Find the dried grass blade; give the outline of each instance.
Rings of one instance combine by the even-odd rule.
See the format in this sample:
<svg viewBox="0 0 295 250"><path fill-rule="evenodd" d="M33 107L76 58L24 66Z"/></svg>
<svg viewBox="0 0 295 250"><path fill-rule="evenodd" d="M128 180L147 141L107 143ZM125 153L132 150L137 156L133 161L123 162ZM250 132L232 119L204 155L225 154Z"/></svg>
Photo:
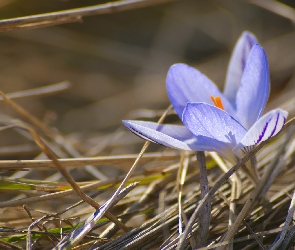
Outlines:
<svg viewBox="0 0 295 250"><path fill-rule="evenodd" d="M89 204L96 209L100 208L98 204L91 198L85 194L71 176L60 163L53 152L51 150L43 141L35 131L29 126L21 122L18 122L18 123L11 121L7 121L10 125L14 123L15 123L15 126L19 126L19 128L24 130L26 131L31 135L35 142L41 149L44 153L55 165L59 170L66 180L69 182L73 189L81 198L83 200ZM114 216L111 213L107 212L106 217L116 224L125 231L128 231L127 227L124 225ZM12 105L16 105L10 99L5 96L5 94L0 91L0 94L5 100L6 101ZM22 107L16 106L17 110L19 107L22 111Z"/></svg>
<svg viewBox="0 0 295 250"><path fill-rule="evenodd" d="M231 240L241 224L243 220L247 215L249 212L251 208L260 198L260 194L262 190L263 190L275 167L279 157L281 156L281 152L278 152L277 156L273 159L273 164L270 164L264 173L258 184L252 192L246 202L243 208L236 219L234 223L229 229L227 233L222 241L226 241L227 242ZM285 142L281 147L281 149L284 150L291 137L288 132L286 136L286 138ZM293 134L293 129L291 131Z"/></svg>
<svg viewBox="0 0 295 250"><path fill-rule="evenodd" d="M137 158L130 169L122 182L107 204L106 205L106 209L109 209L112 205L113 201L118 194L120 193L124 186L131 176L135 170L138 165L139 162L146 149L147 149L150 143L148 140L144 145L142 149ZM171 105L170 105L160 118L158 122L159 124L163 122L167 114L172 107Z"/></svg>
<svg viewBox="0 0 295 250"><path fill-rule="evenodd" d="M237 215L237 195L238 191L237 190L238 188L235 180L234 182L233 180L232 184L231 195L231 199L229 207L229 222L228 224L230 228L233 225ZM229 241L228 250L233 250L233 239Z"/></svg>
<svg viewBox="0 0 295 250"><path fill-rule="evenodd" d="M268 10L281 16L289 19L293 22L295 23L295 9L290 6L288 6L288 5L278 1L270 0L264 1L266 0L249 0L249 2L256 5Z"/></svg>
<svg viewBox="0 0 295 250"><path fill-rule="evenodd" d="M174 1L176 0L151 0L147 1L143 0L127 0L123 1L110 2L102 4L80 8L54 12L17 18L7 19L0 21L0 31L9 31L17 29L37 28L47 26L55 25L65 23L69 23L79 21L81 21L82 17L103 14L107 14L145 7L168 2Z"/></svg>
<svg viewBox="0 0 295 250"><path fill-rule="evenodd" d="M29 132L32 136L37 144L39 145L42 150L47 156L47 157L53 161L58 168L61 173L64 177L70 184L75 191L81 198L83 200L96 209L99 209L100 205L90 197L83 192L79 186L74 180L71 176L59 162L58 160L53 153L46 145L37 134L34 130L29 130ZM106 212L105 216L125 231L128 231L128 228L124 225L114 216L109 212Z"/></svg>
<svg viewBox="0 0 295 250"><path fill-rule="evenodd" d="M56 143L63 146L63 147L71 156L76 157L81 157L80 153L68 143L60 133L55 130L53 130L41 121L36 117L31 114L23 108L13 101L7 97L4 93L0 91L0 94L7 103L16 111L22 116L35 126L43 131L44 133L53 138ZM106 180L108 178L104 175L98 170L92 166L85 166L85 168L88 172L89 173L93 175L97 178L102 180Z"/></svg>
<svg viewBox="0 0 295 250"><path fill-rule="evenodd" d="M239 199L240 196L242 192L242 183L240 179L236 173L235 173L228 179L233 183L231 184L236 186L236 190L235 194L237 194L230 199ZM226 173L230 168L226 165L219 155L215 152L209 152L209 154L221 169L222 171Z"/></svg>
<svg viewBox="0 0 295 250"><path fill-rule="evenodd" d="M79 243L85 236L93 227L100 218L106 214L108 209L111 208L107 205L110 203L110 200L103 205L93 214L79 227L69 234L62 239L57 246L52 249L55 250L63 250L70 249ZM114 205L126 196L132 189L136 187L138 183L134 183L121 190L115 198L112 197L112 205Z"/></svg>
<svg viewBox="0 0 295 250"><path fill-rule="evenodd" d="M64 91L70 88L71 86L70 82L66 81L64 81L62 82L45 86L37 88L30 89L22 91L15 92L6 94L6 96L10 99L21 99L31 97L38 97L50 95ZM2 101L5 99L1 97L0 96L0 101Z"/></svg>
<svg viewBox="0 0 295 250"><path fill-rule="evenodd" d="M75 194L75 192L72 188L71 190L62 191L54 193L47 194L39 196L14 200L3 202L0 203L0 208L11 207L20 206L24 204L28 204L50 200L60 198L74 194ZM101 181L95 183L86 185L79 188L83 191L87 191L96 189L96 188L117 183L121 180L119 179L115 180Z"/></svg>
<svg viewBox="0 0 295 250"><path fill-rule="evenodd" d="M264 146L270 141L274 140L272 139L263 142L257 146L245 156L242 160L232 167L229 171L219 178L207 194L200 202L198 206L192 215L187 226L186 227L183 235L185 234L187 235L192 229L194 222L198 216L200 212L201 209L205 206L207 201L212 198L213 194L220 188L225 181L229 179L229 177L233 174L244 164L248 161ZM272 138L275 138L278 136L291 126L295 124L295 118L292 118L287 122L279 134ZM178 243L177 250L183 249L185 244L186 238L181 236ZM219 244L221 244L221 245L225 244L226 246L229 242L227 241Z"/></svg>
<svg viewBox="0 0 295 250"><path fill-rule="evenodd" d="M281 245L282 245L285 238L287 234L288 229L290 224L293 219L294 214L295 210L295 193L294 191L293 195L288 212L283 228L279 235L275 241L271 246L269 249L270 250L272 250L281 249Z"/></svg>
<svg viewBox="0 0 295 250"><path fill-rule="evenodd" d="M175 180L175 174L172 174L161 180L158 180L151 183L142 195L140 199L134 203L123 212L124 217L120 220L124 223L126 223L131 218L132 218L134 212L135 212L145 205L150 199L153 199L154 194L159 192L164 189L167 184ZM111 237L118 231L116 226L112 223L105 231L100 234L100 237L104 237L109 238ZM141 184L141 179L140 182Z"/></svg>
<svg viewBox="0 0 295 250"><path fill-rule="evenodd" d="M94 165L101 165L110 164L114 165L119 164L129 164L133 162L139 156L136 154L128 154L124 155L110 156L105 156L82 158L77 158L59 159L60 164L64 167L80 167L85 166L89 164ZM0 160L0 169L18 169L20 170L24 168L48 168L46 167L53 168L55 164L50 160ZM153 159L158 158L162 160L174 160L179 158L179 154L174 152L170 153L164 153L166 154L158 153L147 153L142 156L142 162L147 162ZM15 126L6 126L10 128Z"/></svg>
<svg viewBox="0 0 295 250"><path fill-rule="evenodd" d="M178 171L177 181L178 195L178 212L179 216L178 220L179 220L178 224L178 228L179 234L183 234L182 221L183 220L185 225L187 224L188 220L183 210L182 202L183 188L185 181L186 176L189 162L189 160L188 156L186 152L183 152L181 157L179 170ZM194 245L194 242L193 241L190 243Z"/></svg>

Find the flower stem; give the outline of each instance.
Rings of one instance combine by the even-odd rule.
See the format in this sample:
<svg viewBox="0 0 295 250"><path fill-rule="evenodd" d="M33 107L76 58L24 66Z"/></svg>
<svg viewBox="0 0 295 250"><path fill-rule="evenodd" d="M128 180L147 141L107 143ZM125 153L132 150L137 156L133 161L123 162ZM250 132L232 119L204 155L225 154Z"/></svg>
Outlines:
<svg viewBox="0 0 295 250"><path fill-rule="evenodd" d="M197 241L198 247L200 247L205 246L207 238L210 225L211 213L211 199L209 199L206 203L201 212L199 218L199 228L198 232ZM197 151L196 153L198 165L199 165L200 177L200 181L201 199L203 199L209 191L209 190L206 165L206 160L204 151Z"/></svg>

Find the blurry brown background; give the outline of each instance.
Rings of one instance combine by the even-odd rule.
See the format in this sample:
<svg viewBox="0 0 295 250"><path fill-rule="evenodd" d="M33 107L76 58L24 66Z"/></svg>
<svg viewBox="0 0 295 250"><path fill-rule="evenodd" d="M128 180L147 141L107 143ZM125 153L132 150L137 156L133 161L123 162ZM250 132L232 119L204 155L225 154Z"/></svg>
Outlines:
<svg viewBox="0 0 295 250"><path fill-rule="evenodd" d="M17 102L39 118L48 117L48 112L54 112L52 124L65 134L76 133L88 134L109 132L123 127L120 120L136 116L134 110L149 109L165 109L169 103L165 89L165 77L168 69L173 63L184 62L194 66L206 74L222 88L231 51L242 31L248 30L254 33L265 48L269 57L272 85L271 100L285 100L294 96L295 31L294 26L294 0L278 1L237 1L223 0L219 1L184 0L111 14L84 17L82 22L37 29L0 32L0 90L9 93L68 80L73 86L66 92L48 97L23 99ZM0 15L2 19L69 9L102 3L107 1L80 1L76 0L62 1L48 1L32 0L20 1L7 0L0 3ZM12 145L22 139L11 136L9 132L1 134L0 146ZM1 112L16 116L10 107L1 103Z"/></svg>

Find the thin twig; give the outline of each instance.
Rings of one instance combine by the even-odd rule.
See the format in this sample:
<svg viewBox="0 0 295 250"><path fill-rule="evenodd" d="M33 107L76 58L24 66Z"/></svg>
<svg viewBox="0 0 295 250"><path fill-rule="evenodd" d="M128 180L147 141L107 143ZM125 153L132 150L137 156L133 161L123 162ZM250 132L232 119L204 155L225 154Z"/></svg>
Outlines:
<svg viewBox="0 0 295 250"><path fill-rule="evenodd" d="M37 226L41 233L43 231L42 228L38 225L40 221L41 221L45 218L50 216L46 215L45 215L40 218L36 220L33 219L29 210L28 211L28 207L25 205L24 204L24 208L32 220L32 222L30 226L28 228L26 238L26 249L29 250L32 248L32 236L31 238L32 229ZM46 236L53 245L54 247L54 243L52 239L48 236ZM47 230L46 231L47 233Z"/></svg>
<svg viewBox="0 0 295 250"><path fill-rule="evenodd" d="M48 136L50 136L55 142L63 147L71 156L76 157L81 157L81 154L56 130L52 129L43 122L23 108L15 102L7 97L4 93L0 91L0 94L7 103L16 111L22 116ZM94 176L98 179L105 180L108 178L104 175L98 170L92 166L86 165L88 166L85 166L86 171Z"/></svg>
<svg viewBox="0 0 295 250"><path fill-rule="evenodd" d="M280 158L281 154L279 154L276 156L278 157L273 160L274 163L269 165L268 169L264 173L262 177L257 185L250 195L242 209L238 216L234 222L234 223L229 229L227 233L222 241L228 242L229 241L234 237L234 235L238 229L243 220L247 215L249 211L254 204L258 201L260 197L259 196L260 193L263 189L272 172L275 167L279 156ZM291 137L292 136L287 136L285 143L281 146L281 150L284 150ZM220 248L224 250L224 247Z"/></svg>
<svg viewBox="0 0 295 250"><path fill-rule="evenodd" d="M79 186L71 176L66 170L59 162L52 151L51 151L34 130L28 130L28 131L32 136L37 144L47 156L48 158L52 160L63 176L69 183L72 187L73 189L81 198L83 200L96 209L99 209L100 205L94 200L83 192ZM124 225L114 216L109 212L106 212L105 216L117 225L122 229L127 232L128 228Z"/></svg>
<svg viewBox="0 0 295 250"><path fill-rule="evenodd" d="M248 224L245 220L243 223L247 229L250 233L251 236L255 239L259 246L261 250L266 250L266 246L265 248L264 246L260 239L259 238ZM234 240L233 238L232 241Z"/></svg>
<svg viewBox="0 0 295 250"><path fill-rule="evenodd" d="M261 7L268 10L281 16L290 19L294 24L295 22L295 9L290 6L281 2L272 0L247 0L251 3Z"/></svg>
<svg viewBox="0 0 295 250"><path fill-rule="evenodd" d="M89 164L99 166L97 165L113 164L111 165L124 164L129 164L134 162L138 156L138 154L124 154L126 155L106 156L93 157L81 158L75 158L59 159L60 164L64 167L82 167ZM50 160L46 159L47 160L0 160L0 169L11 169L18 170L30 168L53 168L55 167L54 163ZM147 162L153 160L157 158L161 159L162 161L166 161L179 159L180 154L176 152L171 152L169 153L147 153L142 156L142 162ZM8 127L14 127L13 125Z"/></svg>
<svg viewBox="0 0 295 250"><path fill-rule="evenodd" d="M96 218L97 220L103 216L114 204L115 203L117 198L122 191L125 185L129 179L136 169L141 158L145 151L148 147L150 143L148 140L144 145L142 149L134 163L127 174L122 182L118 188L109 200L105 203L103 207L101 207L96 216ZM172 105L170 105L160 118L158 122L159 124L163 122L167 114L172 107Z"/></svg>
<svg viewBox="0 0 295 250"><path fill-rule="evenodd" d="M71 176L66 170L60 163L53 152L51 150L43 141L39 136L33 129L28 126L23 125L25 126L20 126L20 129L26 130L32 137L37 145L40 147L43 152L54 164L59 170L60 172L63 176L69 183L72 187L73 189L81 198L83 200L96 209L99 209L100 205L90 197L83 192L79 186L74 180ZM4 93L0 91L0 94L6 102L7 102L18 111L23 114L28 116L36 123L41 127L48 131L49 132L51 131L47 126L41 123L38 119L34 117L29 115L27 111L23 109L14 102L7 97ZM106 217L119 226L125 231L128 231L128 228L124 225L114 216L109 212L107 212Z"/></svg>
<svg viewBox="0 0 295 250"><path fill-rule="evenodd" d="M103 14L109 14L133 9L142 8L159 4L170 2L176 0L126 0L124 1L119 1L102 4L91 6L68 10L48 13L23 17L7 19L0 21L0 31L9 31L17 29L28 29L37 28L56 25L66 23L77 22L81 22L83 17L88 16Z"/></svg>
<svg viewBox="0 0 295 250"><path fill-rule="evenodd" d="M227 181L232 174L236 172L239 168L249 160L265 145L274 138L276 137L292 125L294 125L295 123L295 118L293 118L287 122L284 126L280 133L271 139L263 142L257 146L245 156L242 160L232 167L229 171L219 178L207 194L200 202L198 206L192 215L187 226L186 227L184 232L180 237L179 242L177 248L177 250L183 250L185 246L185 243L186 237L190 232L197 217L198 217L201 210L206 204L206 203L213 195L223 184L223 183ZM228 242L224 242L221 244L228 244Z"/></svg>
<svg viewBox="0 0 295 250"><path fill-rule="evenodd" d="M229 228L233 224L236 218L237 212L237 186L236 181L233 181L232 184L231 194L231 198L229 208L229 224L228 222ZM228 250L233 250L233 238L229 243Z"/></svg>
<svg viewBox="0 0 295 250"><path fill-rule="evenodd" d="M71 86L70 82L66 81L65 81L58 83L31 89L15 92L6 94L6 96L10 99L21 99L30 97L41 97L58 93L66 90L70 88ZM5 99L2 97L0 97L0 101L2 101Z"/></svg>
<svg viewBox="0 0 295 250"><path fill-rule="evenodd" d="M28 204L50 200L53 200L58 198L62 198L76 193L73 189L69 189L71 190L68 190L52 193L47 194L39 196L37 196L26 198L16 200L12 200L3 202L0 202L0 208L20 206L24 204ZM118 183L121 179L122 181L123 177L121 178L115 179L111 179L107 181L100 181L86 185L80 187L82 191L88 191L92 190L108 185L112 185Z"/></svg>
<svg viewBox="0 0 295 250"><path fill-rule="evenodd" d="M240 196L242 192L242 183L240 179L236 173L235 173L228 179L231 181L232 185L235 185L236 187L236 194L235 199L239 199ZM209 154L214 160L224 173L225 173L230 169L224 162L219 155L215 152L209 152ZM233 195L231 199L235 198L233 197Z"/></svg>
<svg viewBox="0 0 295 250"><path fill-rule="evenodd" d="M285 240L282 242L281 249L288 250L286 249L291 249L291 246L295 247L294 246L295 230L295 226L294 226L292 227L291 227L288 233L285 237Z"/></svg>
<svg viewBox="0 0 295 250"><path fill-rule="evenodd" d="M116 192L119 192L123 187L126 183L127 181L131 176L135 170L142 156L149 145L149 141L147 141L144 145L142 149L134 163L119 187ZM172 107L172 105L169 105L169 106L159 119L158 124L161 124L164 120L167 114L170 110ZM115 195L116 194L112 195L115 196Z"/></svg>
<svg viewBox="0 0 295 250"><path fill-rule="evenodd" d="M275 242L273 243L269 249L270 250L282 249L280 247L284 240L286 236L287 232L289 228L289 226L293 218L295 210L295 190L293 194L293 195L288 212L283 228Z"/></svg>
<svg viewBox="0 0 295 250"><path fill-rule="evenodd" d="M238 173L234 173L229 179L232 185L231 198L230 202L229 203L229 225L230 227L233 223L236 217L236 209L237 201L239 198L241 194L242 190L242 183L240 179L237 174ZM216 152L209 152L210 155L215 161L221 169L225 172L227 172L229 170L228 166L227 166ZM230 242L229 243L228 250L234 249L233 248L233 240Z"/></svg>
<svg viewBox="0 0 295 250"><path fill-rule="evenodd" d="M124 217L120 220L124 223L126 223L131 217L132 219L132 214L133 214L141 209L140 208L144 207L144 205L154 197L154 194L158 193L166 187L166 185L172 181L175 181L175 174L172 174L163 179L155 181L150 184L145 191L141 196L140 199L127 208L122 214L124 214ZM105 238L109 238L111 237L118 231L116 226L112 223L105 231L100 234L100 237Z"/></svg>
<svg viewBox="0 0 295 250"><path fill-rule="evenodd" d="M88 218L83 224L64 237L53 250L63 250L72 249L72 247L78 244L94 226L99 219L108 212L108 209L106 205L110 203L108 202L105 203L89 217ZM112 205L114 205L120 201L122 199L133 189L138 185L138 182L134 183L133 183L122 189L120 193L114 198Z"/></svg>
<svg viewBox="0 0 295 250"><path fill-rule="evenodd" d="M185 182L186 177L189 163L189 158L187 154L187 152L183 151L181 156L179 169L178 170L177 180L178 202L178 230L179 234L182 234L183 233L183 229L182 222L183 221L185 226L188 222L188 219L185 213L184 212L182 201L183 189ZM190 243L193 249L194 248L196 247L196 243L194 239L190 239Z"/></svg>

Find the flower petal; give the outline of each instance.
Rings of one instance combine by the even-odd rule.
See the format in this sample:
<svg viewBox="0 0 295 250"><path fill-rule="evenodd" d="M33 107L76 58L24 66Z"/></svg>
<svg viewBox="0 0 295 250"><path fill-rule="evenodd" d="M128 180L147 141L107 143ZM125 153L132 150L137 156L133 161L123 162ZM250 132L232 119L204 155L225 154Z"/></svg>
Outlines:
<svg viewBox="0 0 295 250"><path fill-rule="evenodd" d="M264 141L277 134L282 128L286 121L288 114L289 113L281 109L274 109L263 116L256 122L254 124L238 144L233 150L234 154L235 154L240 157L244 157L244 153L243 149L246 147L252 146L259 143Z"/></svg>
<svg viewBox="0 0 295 250"><path fill-rule="evenodd" d="M169 147L184 150L203 151L204 149L198 145L197 141L193 134L184 126L172 125L167 125L159 124L151 122L138 121L124 120L123 123L125 126L135 134L144 139L156 143Z"/></svg>
<svg viewBox="0 0 295 250"><path fill-rule="evenodd" d="M235 109L236 105L236 98L238 90L240 86L242 75L245 68L246 62L251 49L258 42L256 38L252 33L246 31L242 33L242 34L238 40L232 54L228 68L225 85L224 94Z"/></svg>
<svg viewBox="0 0 295 250"><path fill-rule="evenodd" d="M186 127L193 133L199 142L205 144L208 151L216 151L229 160L234 161L234 156L232 152L232 148L236 146L236 143L242 139L247 132L243 126L226 112L220 109L210 105L203 103L188 103L183 113L183 122Z"/></svg>
<svg viewBox="0 0 295 250"><path fill-rule="evenodd" d="M187 65L183 64L176 64L171 66L168 72L166 80L166 84L167 92L171 102L179 117L182 118L182 114L185 107L188 102L202 102L212 104L212 99L211 101L210 96L220 96L224 107L227 112L234 116L234 111L227 99L223 95L214 83L208 78L203 74L197 70Z"/></svg>
<svg viewBox="0 0 295 250"><path fill-rule="evenodd" d="M270 88L269 73L267 57L263 48L257 44L252 48L248 57L243 75L241 81L241 85L238 91L237 95L236 100L238 119L243 126L248 129L258 120L266 104L268 97Z"/></svg>

